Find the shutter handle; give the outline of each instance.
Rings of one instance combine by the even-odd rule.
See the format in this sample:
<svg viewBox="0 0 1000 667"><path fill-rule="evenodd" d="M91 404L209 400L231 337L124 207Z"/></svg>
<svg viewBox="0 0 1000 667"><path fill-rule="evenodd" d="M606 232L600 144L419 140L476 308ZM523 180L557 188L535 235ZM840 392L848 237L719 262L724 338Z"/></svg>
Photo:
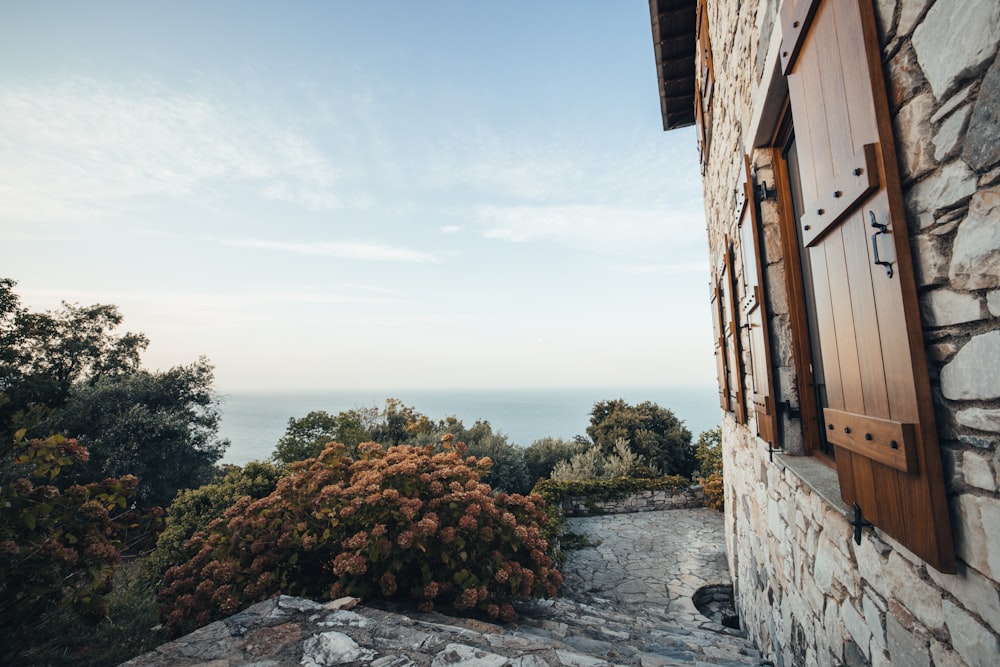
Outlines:
<svg viewBox="0 0 1000 667"><path fill-rule="evenodd" d="M880 260L878 248L877 237L881 234L888 234L888 225L879 223L876 218L874 211L869 211L870 217L870 223L871 227L878 230L871 235L871 239L874 261L876 265L885 266L887 275L890 279L893 275L893 270L891 262Z"/></svg>

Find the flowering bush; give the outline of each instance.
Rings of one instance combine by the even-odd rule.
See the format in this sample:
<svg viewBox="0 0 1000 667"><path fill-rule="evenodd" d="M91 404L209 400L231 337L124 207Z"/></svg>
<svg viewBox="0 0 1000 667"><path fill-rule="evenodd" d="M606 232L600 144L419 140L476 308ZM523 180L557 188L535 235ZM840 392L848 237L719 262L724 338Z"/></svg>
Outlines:
<svg viewBox="0 0 1000 667"><path fill-rule="evenodd" d="M18 432L12 448L3 453L24 476L0 487L0 632L5 638L0 649L0 664L10 664L34 643L45 640L39 631L61 614L78 614L99 619L107 613L106 595L111 589L111 580L125 531L138 524L137 517L125 510L128 499L135 494L137 479L131 475L84 485L73 485L62 491L53 484L64 467L87 461L88 452L76 442L57 435L43 440L24 441L23 430Z"/></svg>
<svg viewBox="0 0 1000 667"><path fill-rule="evenodd" d="M709 474L707 477L698 478L698 482L702 485L703 490L707 498L706 505L710 508L723 512L724 506L724 482L722 470L719 469Z"/></svg>
<svg viewBox="0 0 1000 667"><path fill-rule="evenodd" d="M319 457L293 464L291 474L281 479L273 493L256 501L245 497L188 543L194 556L185 564L168 569L160 598L166 622L173 632L183 632L281 592L319 598L352 595L365 599L382 598L414 601L425 611L442 604L460 610L478 610L507 621L515 616L511 601L518 597L554 596L562 581L540 529L545 519L541 497L494 494L480 479L489 469L490 459L465 458L465 445L452 446L446 434L441 448L400 445L386 449L372 442L359 446L357 458L348 457L342 444L329 443Z"/></svg>

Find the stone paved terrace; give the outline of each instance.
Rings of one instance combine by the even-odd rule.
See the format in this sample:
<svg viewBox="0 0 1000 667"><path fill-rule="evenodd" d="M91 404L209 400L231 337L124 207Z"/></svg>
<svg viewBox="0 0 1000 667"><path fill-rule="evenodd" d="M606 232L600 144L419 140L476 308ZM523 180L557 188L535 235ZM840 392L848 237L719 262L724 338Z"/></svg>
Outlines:
<svg viewBox="0 0 1000 667"><path fill-rule="evenodd" d="M566 582L562 598L520 604L518 622L504 625L434 613L399 612L389 608L356 605L350 598L325 604L289 597L269 600L127 662L124 666L311 667L341 664L393 667L427 666L434 667L596 667L608 665L639 665L645 667L762 665L758 652L735 632L698 613L691 595L705 585L729 583L723 544L722 514L702 508L568 519L568 529L597 545L570 552L564 571Z"/></svg>

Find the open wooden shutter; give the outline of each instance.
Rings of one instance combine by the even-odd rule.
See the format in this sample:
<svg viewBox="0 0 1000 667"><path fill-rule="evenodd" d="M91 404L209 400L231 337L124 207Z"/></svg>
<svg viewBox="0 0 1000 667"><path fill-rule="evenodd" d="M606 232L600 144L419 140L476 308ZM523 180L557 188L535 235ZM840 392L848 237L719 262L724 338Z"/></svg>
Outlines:
<svg viewBox="0 0 1000 667"><path fill-rule="evenodd" d="M770 357L770 343L761 280L764 268L759 213L754 195L749 156L745 158L746 174L742 198L736 214L739 232L742 267L742 284L740 310L743 324L748 330L749 356L749 399L755 414L756 434L772 448L776 445L777 419L773 387L773 369Z"/></svg>
<svg viewBox="0 0 1000 667"><path fill-rule="evenodd" d="M723 291L721 287L721 281L718 271L713 276L711 287L712 293L711 306L715 336L714 350L716 359L719 388L719 397L720 407L727 412L731 411L730 404L728 360L726 348L726 337L723 310Z"/></svg>
<svg viewBox="0 0 1000 667"><path fill-rule="evenodd" d="M721 288L724 337L728 375L729 405L738 423L746 423L746 412L743 387L743 369L740 332L737 321L736 280L732 260L732 245L727 238L725 245L724 266L720 282Z"/></svg>
<svg viewBox="0 0 1000 667"><path fill-rule="evenodd" d="M826 379L827 405L822 406L827 440L834 445L842 498L849 504L857 502L865 517L940 571L955 571L954 553L922 337L901 189L871 0L788 0L782 4L783 43L780 53L788 84L801 176L804 211L799 223L813 275L821 361Z"/></svg>

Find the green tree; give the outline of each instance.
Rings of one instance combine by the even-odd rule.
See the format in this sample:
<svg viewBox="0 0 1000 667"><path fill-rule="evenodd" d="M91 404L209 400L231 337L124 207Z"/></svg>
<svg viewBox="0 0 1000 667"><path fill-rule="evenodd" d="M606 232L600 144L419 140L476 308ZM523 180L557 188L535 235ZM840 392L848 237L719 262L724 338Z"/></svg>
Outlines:
<svg viewBox="0 0 1000 667"><path fill-rule="evenodd" d="M467 430L463 428L455 437L466 444L469 453L477 457L489 457L493 463L483 479L495 490L510 493L528 494L534 483L529 479L524 461L524 448L511 444L505 434L494 431L487 420L477 420L473 426Z"/></svg>
<svg viewBox="0 0 1000 667"><path fill-rule="evenodd" d="M290 418L285 433L279 440L272 458L279 463L290 463L318 456L328 442L335 441L347 445L348 451L353 452L360 443L373 440L363 423L363 416L355 410L341 411L335 417L324 411L313 411L301 418Z"/></svg>
<svg viewBox="0 0 1000 667"><path fill-rule="evenodd" d="M212 388L213 368L204 357L195 363L159 372L140 370L121 377L107 377L73 385L62 408L33 427L32 432L42 435L61 433L78 439L90 452L90 461L69 476L78 482L128 474L139 478L137 501L141 507L167 506L180 489L196 487L210 481L217 472L214 465L222 456L229 442L217 437L219 419L218 400Z"/></svg>
<svg viewBox="0 0 1000 667"><path fill-rule="evenodd" d="M691 433L670 410L648 401L633 406L620 399L596 402L591 412L590 425L587 429L588 437L606 453L613 452L616 441L620 439L627 440L631 449L664 474L690 477L698 466L691 440Z"/></svg>
<svg viewBox="0 0 1000 667"><path fill-rule="evenodd" d="M523 455L526 474L532 486L540 480L550 476L555 465L561 461L567 461L587 448L585 444L560 438L547 437L535 441L525 449Z"/></svg>
<svg viewBox="0 0 1000 667"><path fill-rule="evenodd" d="M148 340L143 334L114 332L123 320L117 306L97 304L86 306L64 302L59 310L33 313L22 307L14 289L16 282L10 279L0 279L0 423L7 432L0 434L7 440L17 428L32 426L63 406L75 384L92 384L108 378L120 378L139 370L141 352L148 346Z"/></svg>
<svg viewBox="0 0 1000 667"><path fill-rule="evenodd" d="M723 468L721 437L721 427L716 428L701 432L695 447L696 457L699 463L699 474L703 477L707 477L715 472L721 473Z"/></svg>

